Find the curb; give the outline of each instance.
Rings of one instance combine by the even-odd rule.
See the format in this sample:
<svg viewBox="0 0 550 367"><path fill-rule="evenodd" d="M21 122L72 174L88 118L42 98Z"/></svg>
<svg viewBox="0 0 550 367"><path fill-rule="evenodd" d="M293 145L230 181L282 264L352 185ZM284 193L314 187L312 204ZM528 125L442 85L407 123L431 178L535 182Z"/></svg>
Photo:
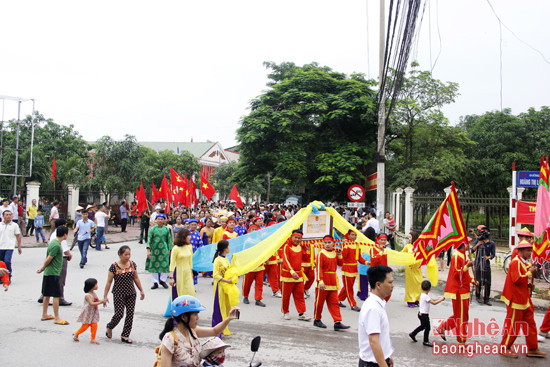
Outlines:
<svg viewBox="0 0 550 367"><path fill-rule="evenodd" d="M132 241L139 241L139 236L134 236L132 237L125 238L123 239L119 238L115 238L109 241L108 244L113 244ZM22 244L21 248L46 248L48 245L44 243L40 242L41 243Z"/></svg>

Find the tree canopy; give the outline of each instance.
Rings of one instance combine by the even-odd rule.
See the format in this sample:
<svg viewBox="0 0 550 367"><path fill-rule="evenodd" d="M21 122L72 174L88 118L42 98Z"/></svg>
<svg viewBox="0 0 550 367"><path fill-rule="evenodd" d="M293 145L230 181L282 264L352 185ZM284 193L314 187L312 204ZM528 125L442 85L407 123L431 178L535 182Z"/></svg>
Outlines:
<svg viewBox="0 0 550 367"><path fill-rule="evenodd" d="M340 198L345 196L346 187L353 183L363 183L372 166L372 158L376 149L376 93L372 89L373 82L366 80L362 74L346 75L315 63L298 66L289 62L278 64L266 61L265 65L269 71L269 89L253 100L250 105L251 112L243 118L237 131L240 153L240 173L250 180L270 174L273 183L281 182L288 188L305 188L306 195L315 198Z"/></svg>

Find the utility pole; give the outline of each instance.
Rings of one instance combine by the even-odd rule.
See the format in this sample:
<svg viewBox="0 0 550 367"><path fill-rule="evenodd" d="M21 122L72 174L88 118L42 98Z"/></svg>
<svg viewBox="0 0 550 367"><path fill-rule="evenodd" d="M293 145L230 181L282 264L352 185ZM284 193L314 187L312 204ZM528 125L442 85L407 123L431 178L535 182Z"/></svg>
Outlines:
<svg viewBox="0 0 550 367"><path fill-rule="evenodd" d="M380 223L381 231L383 227L383 218L385 211L385 134L386 130L385 119L385 94L382 88L382 82L384 75L385 45L385 0L380 0L380 21L379 56L379 91L380 97L378 115L378 133L377 152L375 156L375 160L377 163L377 196L376 194L377 218Z"/></svg>

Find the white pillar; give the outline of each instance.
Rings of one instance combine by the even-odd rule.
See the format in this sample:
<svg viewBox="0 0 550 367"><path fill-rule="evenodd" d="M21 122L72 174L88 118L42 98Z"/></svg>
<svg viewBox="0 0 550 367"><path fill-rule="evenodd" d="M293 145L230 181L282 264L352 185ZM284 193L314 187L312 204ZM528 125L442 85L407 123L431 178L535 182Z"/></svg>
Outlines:
<svg viewBox="0 0 550 367"><path fill-rule="evenodd" d="M395 230L396 232L399 231L400 225L400 213L401 209L400 198L401 194L403 194L403 189L401 188L397 188L396 191L396 197L395 216L395 221L396 225Z"/></svg>
<svg viewBox="0 0 550 367"><path fill-rule="evenodd" d="M106 197L104 193L100 191L99 197L99 201L101 201L97 204L101 204L106 201Z"/></svg>
<svg viewBox="0 0 550 367"><path fill-rule="evenodd" d="M445 187L444 191L447 197L451 192L451 186L450 186L446 188Z"/></svg>
<svg viewBox="0 0 550 367"><path fill-rule="evenodd" d="M513 191L513 187L508 187L507 190L509 193L509 204L510 209L509 224L509 249L511 250L515 247L516 243L516 227L517 209L517 205L515 202L515 196Z"/></svg>
<svg viewBox="0 0 550 367"><path fill-rule="evenodd" d="M408 234L411 230L413 222L413 205L412 194L416 190L410 187L408 187L404 189L406 195L405 202L405 218L404 231L405 235L409 235Z"/></svg>
<svg viewBox="0 0 550 367"><path fill-rule="evenodd" d="M33 181L26 183L27 190L26 201L26 208L28 208L31 206L33 198L35 200L36 200L38 206L39 200L39 189L41 185L41 183Z"/></svg>
<svg viewBox="0 0 550 367"><path fill-rule="evenodd" d="M76 208L79 204L78 202L79 200L79 188L78 188L74 185L69 184L71 185L66 186L68 187L68 209L67 218L70 219L74 220L74 215Z"/></svg>

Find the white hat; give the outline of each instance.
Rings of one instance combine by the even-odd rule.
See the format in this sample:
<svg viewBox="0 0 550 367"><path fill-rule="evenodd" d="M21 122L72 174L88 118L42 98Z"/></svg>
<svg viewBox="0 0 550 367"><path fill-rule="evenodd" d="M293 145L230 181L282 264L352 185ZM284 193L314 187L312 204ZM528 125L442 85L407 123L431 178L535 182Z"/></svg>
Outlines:
<svg viewBox="0 0 550 367"><path fill-rule="evenodd" d="M220 338L216 337L212 337L204 342L201 347L200 358L203 359L205 358L217 349L222 348L224 349L232 346L223 342Z"/></svg>
<svg viewBox="0 0 550 367"><path fill-rule="evenodd" d="M84 208L78 205L75 209L75 211L81 210L85 209Z"/></svg>

